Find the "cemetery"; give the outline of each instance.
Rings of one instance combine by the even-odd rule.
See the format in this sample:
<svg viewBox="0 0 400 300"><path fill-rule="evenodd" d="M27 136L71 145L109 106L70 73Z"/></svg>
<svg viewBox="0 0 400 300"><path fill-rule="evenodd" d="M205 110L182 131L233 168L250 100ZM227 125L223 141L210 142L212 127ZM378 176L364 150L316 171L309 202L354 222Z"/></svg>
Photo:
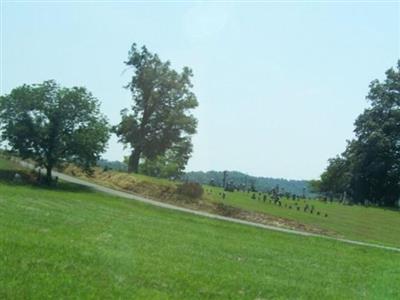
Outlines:
<svg viewBox="0 0 400 300"><path fill-rule="evenodd" d="M309 1L190 1L0 0L0 300L29 299L246 299L400 299L400 112L399 1L394 1Z"/></svg>

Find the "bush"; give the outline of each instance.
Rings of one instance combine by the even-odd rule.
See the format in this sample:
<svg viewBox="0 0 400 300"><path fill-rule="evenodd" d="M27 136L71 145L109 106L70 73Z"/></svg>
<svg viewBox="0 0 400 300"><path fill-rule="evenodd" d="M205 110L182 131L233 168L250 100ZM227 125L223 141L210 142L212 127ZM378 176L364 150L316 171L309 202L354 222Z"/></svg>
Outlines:
<svg viewBox="0 0 400 300"><path fill-rule="evenodd" d="M180 195L195 199L195 198L199 198L203 195L204 191L202 186L198 183L192 182L184 182L186 183L179 184L177 188L177 193Z"/></svg>

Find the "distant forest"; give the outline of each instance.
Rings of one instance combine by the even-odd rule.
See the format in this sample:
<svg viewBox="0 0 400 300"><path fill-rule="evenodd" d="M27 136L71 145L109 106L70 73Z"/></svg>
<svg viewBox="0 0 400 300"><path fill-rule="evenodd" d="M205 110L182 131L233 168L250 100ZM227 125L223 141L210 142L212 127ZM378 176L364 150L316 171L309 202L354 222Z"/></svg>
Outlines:
<svg viewBox="0 0 400 300"><path fill-rule="evenodd" d="M252 176L236 171L228 171L226 181L227 183L231 183L236 186L244 186L247 188L254 186L257 191L266 192L278 187L281 193L289 193L299 195L312 196L309 186L309 182L305 180L292 180L273 178ZM210 171L206 172L200 171L195 172L189 172L184 175L182 179L197 182L203 184L210 184L211 180L217 186L223 186L223 172L219 171Z"/></svg>
<svg viewBox="0 0 400 300"><path fill-rule="evenodd" d="M98 166L104 169L114 170L119 171L126 172L128 171L128 167L127 164L119 161L110 161L105 159L101 159L97 162L97 166Z"/></svg>

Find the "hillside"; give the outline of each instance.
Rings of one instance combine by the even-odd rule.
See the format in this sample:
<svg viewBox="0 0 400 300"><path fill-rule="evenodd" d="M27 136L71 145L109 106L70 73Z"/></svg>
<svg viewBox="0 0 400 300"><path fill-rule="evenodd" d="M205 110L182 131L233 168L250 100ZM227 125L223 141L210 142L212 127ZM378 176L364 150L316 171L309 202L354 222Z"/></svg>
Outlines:
<svg viewBox="0 0 400 300"><path fill-rule="evenodd" d="M216 203L222 203L229 206L243 210L285 219L294 221L305 226L312 226L312 228L319 228L321 232L327 235L332 235L354 240L367 242L389 246L400 247L400 210L381 207L354 205L346 205L335 202L323 201L319 199L296 199L281 197L279 201L281 205L274 202L270 195L266 195L266 200L263 201L264 194L255 193L255 199L252 198L254 193L240 192L225 192L225 198L221 197L223 190L222 188L206 186L207 198ZM310 211L312 206L313 212Z"/></svg>
<svg viewBox="0 0 400 300"><path fill-rule="evenodd" d="M281 206L274 202L270 194L265 194L242 192L223 192L222 188L207 186L203 186L205 192L201 198L194 200L178 194L177 189L178 182L141 175L95 168L93 174L89 176L76 167L70 166L64 172L82 179L120 190L141 195L162 202L193 209L263 224L338 237L384 245L389 246L400 247L400 210L350 205L344 205L337 202L326 202L316 199L307 199L299 198L295 199L283 197L280 198ZM305 211L306 207L314 207L313 213L309 210Z"/></svg>
<svg viewBox="0 0 400 300"><path fill-rule="evenodd" d="M162 209L119 198L106 196L77 186L61 183L57 189L46 189L24 184L13 184L5 177L1 177L0 188L0 299L55 299L64 297L86 299L102 298L179 299L263 299L271 298L322 299L397 299L400 276L400 253L345 244L340 242L273 232ZM10 162L1 162L1 174L10 174Z"/></svg>

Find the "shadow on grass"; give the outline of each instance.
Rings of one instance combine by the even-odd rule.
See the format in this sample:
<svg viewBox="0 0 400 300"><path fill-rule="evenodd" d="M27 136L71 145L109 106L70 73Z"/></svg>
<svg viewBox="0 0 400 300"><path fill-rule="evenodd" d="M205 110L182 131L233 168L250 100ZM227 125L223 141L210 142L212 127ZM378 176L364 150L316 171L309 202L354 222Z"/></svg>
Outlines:
<svg viewBox="0 0 400 300"><path fill-rule="evenodd" d="M38 180L38 174L32 171L22 170L12 170L0 169L0 182L8 185L21 186L28 186L39 189L55 191L66 192L93 193L92 189L88 187L76 184L61 181L56 183L48 184L40 183Z"/></svg>
<svg viewBox="0 0 400 300"><path fill-rule="evenodd" d="M394 207L380 207L381 209L386 210L392 211L400 213L400 208Z"/></svg>

